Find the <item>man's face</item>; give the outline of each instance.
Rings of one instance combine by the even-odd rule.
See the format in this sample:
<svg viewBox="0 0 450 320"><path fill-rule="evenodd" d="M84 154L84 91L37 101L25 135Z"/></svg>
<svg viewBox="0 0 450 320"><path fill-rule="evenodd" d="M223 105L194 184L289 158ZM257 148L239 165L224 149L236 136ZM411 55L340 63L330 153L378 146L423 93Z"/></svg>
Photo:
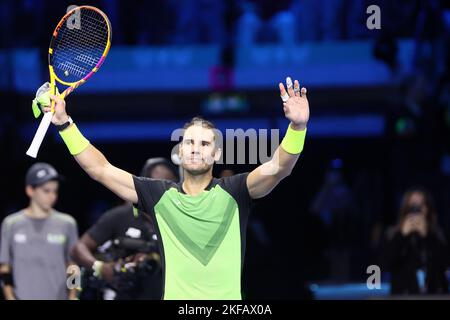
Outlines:
<svg viewBox="0 0 450 320"><path fill-rule="evenodd" d="M220 158L220 150L215 148L214 133L213 129L205 128L200 124L191 126L185 130L183 138L180 147L179 154L182 164L183 169L192 175L201 175L211 170L214 162Z"/></svg>
<svg viewBox="0 0 450 320"><path fill-rule="evenodd" d="M33 201L41 208L46 211L52 209L55 204L57 200L58 196L59 182L57 181L50 181L34 188L28 185L26 190L28 197Z"/></svg>

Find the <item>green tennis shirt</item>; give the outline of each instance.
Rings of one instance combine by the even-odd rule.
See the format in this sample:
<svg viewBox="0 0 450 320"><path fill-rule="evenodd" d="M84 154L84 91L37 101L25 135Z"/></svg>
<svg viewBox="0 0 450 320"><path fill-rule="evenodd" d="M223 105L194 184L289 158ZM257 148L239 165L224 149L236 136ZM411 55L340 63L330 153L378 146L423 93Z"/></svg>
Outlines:
<svg viewBox="0 0 450 320"><path fill-rule="evenodd" d="M138 177L133 177L136 191L138 195L138 208L150 214L154 219L158 235L163 269L163 299L167 300L172 299L241 299L241 276L245 251L246 230L251 203L251 199L246 183L248 173L219 179L213 178L207 187L201 194L194 196L188 195L183 191L181 183Z"/></svg>

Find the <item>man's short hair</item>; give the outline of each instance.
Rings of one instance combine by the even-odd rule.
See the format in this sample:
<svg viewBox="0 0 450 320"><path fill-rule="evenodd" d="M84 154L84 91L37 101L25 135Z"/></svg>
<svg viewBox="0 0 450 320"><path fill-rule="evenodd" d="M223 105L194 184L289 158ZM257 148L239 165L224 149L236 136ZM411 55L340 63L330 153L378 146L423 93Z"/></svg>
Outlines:
<svg viewBox="0 0 450 320"><path fill-rule="evenodd" d="M217 141L218 141L218 135L216 126L210 121L206 120L200 116L196 116L193 118L183 126L184 131L185 130L192 126L196 125L200 125L205 128L213 130L214 136L214 140Z"/></svg>
<svg viewBox="0 0 450 320"><path fill-rule="evenodd" d="M192 126L195 125L201 125L206 128L212 129L216 129L216 126L210 121L206 120L200 116L197 116L193 118L183 126L183 129L187 129Z"/></svg>

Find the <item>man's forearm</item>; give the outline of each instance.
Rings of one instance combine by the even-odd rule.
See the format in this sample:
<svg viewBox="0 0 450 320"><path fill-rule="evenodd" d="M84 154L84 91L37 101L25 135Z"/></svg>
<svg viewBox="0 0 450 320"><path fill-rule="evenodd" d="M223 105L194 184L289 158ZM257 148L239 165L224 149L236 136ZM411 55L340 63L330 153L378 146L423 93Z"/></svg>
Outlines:
<svg viewBox="0 0 450 320"><path fill-rule="evenodd" d="M74 123L67 128L61 131L60 134L70 152L86 173L93 179L99 182L123 199L135 203L138 201L136 191L135 191L133 178L131 174L121 169L115 167L110 164L102 153L89 143L89 141L83 136Z"/></svg>
<svg viewBox="0 0 450 320"><path fill-rule="evenodd" d="M16 300L16 298L14 292L14 287L10 285L4 285L3 288L3 293L6 300Z"/></svg>
<svg viewBox="0 0 450 320"><path fill-rule="evenodd" d="M78 300L78 290L76 289L70 289L69 291L69 295L68 299L71 300Z"/></svg>
<svg viewBox="0 0 450 320"><path fill-rule="evenodd" d="M105 157L100 151L90 144L85 150L78 154L73 156L78 163L87 174L93 179L97 181L101 181L102 173L104 169L109 163Z"/></svg>
<svg viewBox="0 0 450 320"><path fill-rule="evenodd" d="M296 163L303 148L304 136L307 131L299 130L297 131L302 131L300 135L299 132L288 132L279 147L275 151L271 160L259 166L249 174L247 181L247 185L250 195L254 199L258 199L268 194L283 179L290 175Z"/></svg>
<svg viewBox="0 0 450 320"><path fill-rule="evenodd" d="M278 175L284 177L289 176L296 164L299 158L299 154L291 154L285 151L281 145L278 148L278 152L275 153L276 157L272 159L277 166L278 164Z"/></svg>
<svg viewBox="0 0 450 320"><path fill-rule="evenodd" d="M300 153L291 153L287 151L292 151L283 139L283 142L279 145L274 154L274 155L270 161L270 165L277 169L275 174L281 178L287 177L291 173L297 162L299 158ZM290 123L290 128L298 132L303 131L301 132L305 133L306 127L302 126L303 127L297 127ZM303 149L303 143L300 148Z"/></svg>
<svg viewBox="0 0 450 320"><path fill-rule="evenodd" d="M65 110L66 107L65 102L62 98L56 95L50 95L50 97L56 104L54 108L55 112L52 119L52 123L58 126L62 126L59 132L61 137L71 153L83 169L87 172L90 177L99 182L125 200L135 203L138 201L137 193L134 188L134 183L132 175L125 171L111 165L106 159L103 154L94 147L89 142L78 129L75 123L71 122ZM50 107L46 106L43 111L50 112ZM70 123L65 129L62 129L66 123Z"/></svg>
<svg viewBox="0 0 450 320"><path fill-rule="evenodd" d="M11 266L7 264L1 264L0 267L0 282L4 285L2 285L4 296L6 300L15 300L16 298L14 292L14 285Z"/></svg>
<svg viewBox="0 0 450 320"><path fill-rule="evenodd" d="M74 123L59 133L66 144L69 150L79 164L82 168L89 176L95 180L99 180L103 168L109 163L102 153L89 143L89 141L83 136Z"/></svg>
<svg viewBox="0 0 450 320"><path fill-rule="evenodd" d="M80 265L86 268L90 269L96 260L92 253L86 245L81 241L79 241L74 247L71 255L74 260Z"/></svg>

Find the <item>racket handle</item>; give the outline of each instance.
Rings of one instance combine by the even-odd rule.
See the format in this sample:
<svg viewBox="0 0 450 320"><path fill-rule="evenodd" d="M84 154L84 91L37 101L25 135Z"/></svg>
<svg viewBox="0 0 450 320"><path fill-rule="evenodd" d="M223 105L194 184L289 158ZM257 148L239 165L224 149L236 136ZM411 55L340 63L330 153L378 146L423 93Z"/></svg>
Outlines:
<svg viewBox="0 0 450 320"><path fill-rule="evenodd" d="M29 148L26 153L29 156L35 158L37 157L37 154L44 138L50 124L53 116L53 112L46 112L43 117L35 134L31 144Z"/></svg>

